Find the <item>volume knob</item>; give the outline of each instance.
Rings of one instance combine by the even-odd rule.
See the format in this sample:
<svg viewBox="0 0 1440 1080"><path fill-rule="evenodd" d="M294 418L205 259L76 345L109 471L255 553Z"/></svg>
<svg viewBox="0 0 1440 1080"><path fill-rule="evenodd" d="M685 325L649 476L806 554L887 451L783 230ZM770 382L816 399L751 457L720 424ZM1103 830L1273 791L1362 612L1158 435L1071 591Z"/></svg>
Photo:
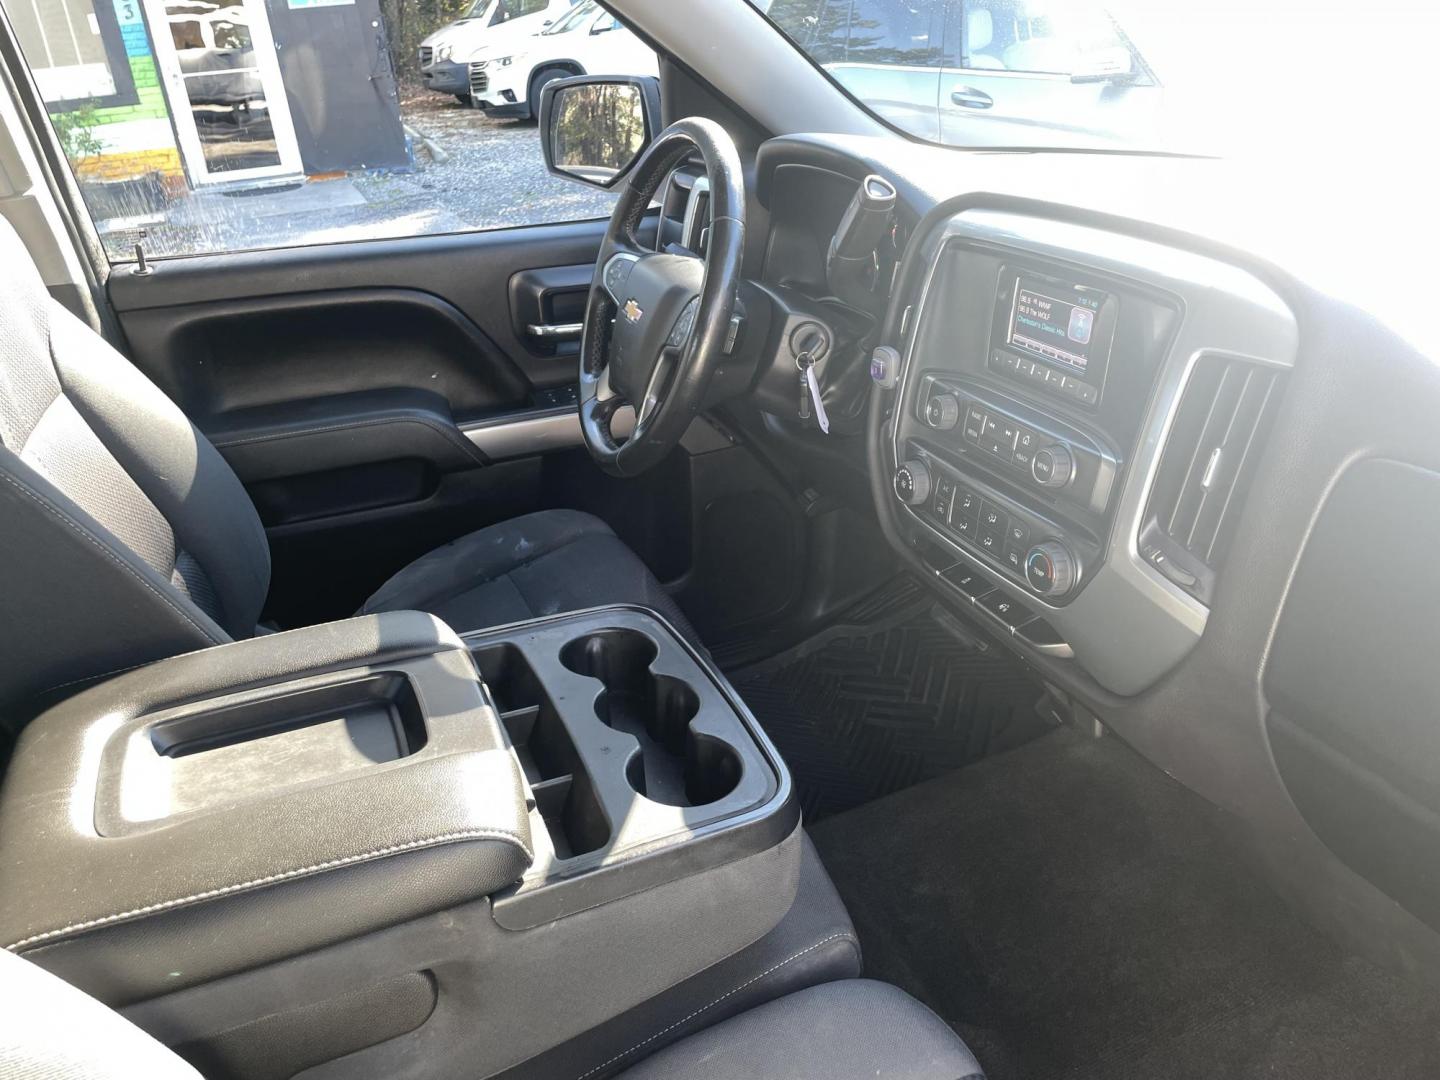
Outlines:
<svg viewBox="0 0 1440 1080"><path fill-rule="evenodd" d="M1032 548L1027 555L1024 567L1027 580L1033 590L1043 596L1059 598L1065 595L1074 587L1076 580L1076 562L1069 549L1061 542L1052 540L1041 543Z"/></svg>
<svg viewBox="0 0 1440 1080"><path fill-rule="evenodd" d="M926 404L925 417L927 424L935 430L947 431L952 429L957 425L960 415L960 405L956 395L943 393L932 396Z"/></svg>
<svg viewBox="0 0 1440 1080"><path fill-rule="evenodd" d="M909 505L919 505L927 502L931 491L931 476L929 468L924 462L917 459L912 459L904 462L897 468L893 478L894 489L897 496L901 501Z"/></svg>

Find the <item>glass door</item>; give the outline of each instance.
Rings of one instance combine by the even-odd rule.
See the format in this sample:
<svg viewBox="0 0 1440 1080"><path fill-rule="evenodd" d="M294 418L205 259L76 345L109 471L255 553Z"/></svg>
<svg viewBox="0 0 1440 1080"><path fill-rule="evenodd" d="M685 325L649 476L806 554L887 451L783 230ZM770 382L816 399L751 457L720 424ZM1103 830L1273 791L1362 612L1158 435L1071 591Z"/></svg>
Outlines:
<svg viewBox="0 0 1440 1080"><path fill-rule="evenodd" d="M300 156L263 0L236 0L228 4L190 0L145 0L157 62L163 78L182 154L190 177L196 185L254 178L293 175L302 172Z"/></svg>

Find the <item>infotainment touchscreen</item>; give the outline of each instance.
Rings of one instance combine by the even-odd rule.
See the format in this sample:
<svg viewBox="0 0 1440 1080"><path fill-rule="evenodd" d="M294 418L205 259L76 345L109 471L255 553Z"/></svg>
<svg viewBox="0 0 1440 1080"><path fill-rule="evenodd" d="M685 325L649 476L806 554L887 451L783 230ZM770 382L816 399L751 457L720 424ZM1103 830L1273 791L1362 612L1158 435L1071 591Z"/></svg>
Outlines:
<svg viewBox="0 0 1440 1080"><path fill-rule="evenodd" d="M1097 342L1096 323L1107 294L1077 286L1068 287L1052 280L1031 277L1022 273L1015 276L1012 302L1006 343L1013 348L1070 367L1083 377L1091 366L1092 348Z"/></svg>

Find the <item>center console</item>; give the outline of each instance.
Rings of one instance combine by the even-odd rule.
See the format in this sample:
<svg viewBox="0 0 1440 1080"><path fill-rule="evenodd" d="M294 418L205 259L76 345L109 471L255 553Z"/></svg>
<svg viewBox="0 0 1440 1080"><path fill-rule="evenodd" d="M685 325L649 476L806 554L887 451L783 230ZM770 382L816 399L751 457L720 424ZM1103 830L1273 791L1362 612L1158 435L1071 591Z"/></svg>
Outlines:
<svg viewBox="0 0 1440 1080"><path fill-rule="evenodd" d="M899 369L886 454L893 462L891 515L940 588L1027 650L1075 661L1104 687L1122 695L1139 691L1172 667L1197 642L1259 440L1280 396L1279 374L1294 361L1295 331L1292 313L1261 282L1233 266L1148 240L1039 217L972 209L955 215L921 243L928 264L919 296L902 317L905 355L877 356L877 378Z"/></svg>
<svg viewBox="0 0 1440 1080"><path fill-rule="evenodd" d="M658 616L644 608L612 607L533 620L461 639L432 616L410 611L371 616L238 642L152 664L76 694L30 724L17 744L0 800L0 928L4 945L106 1002L216 1076L397 1076L493 1074L580 1037L755 945L787 917L801 884L802 846L798 809L783 762L722 675ZM647 1021L678 1028L683 1017L648 1008Z"/></svg>

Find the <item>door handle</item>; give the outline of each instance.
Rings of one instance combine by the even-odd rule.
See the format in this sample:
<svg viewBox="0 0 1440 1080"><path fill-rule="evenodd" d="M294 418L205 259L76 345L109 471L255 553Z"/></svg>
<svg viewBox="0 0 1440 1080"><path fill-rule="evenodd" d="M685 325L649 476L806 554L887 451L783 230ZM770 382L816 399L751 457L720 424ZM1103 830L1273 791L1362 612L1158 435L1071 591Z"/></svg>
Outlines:
<svg viewBox="0 0 1440 1080"><path fill-rule="evenodd" d="M953 103L966 108L985 109L992 107L994 103L992 97L982 91L970 86L959 85L952 88L950 96Z"/></svg>

